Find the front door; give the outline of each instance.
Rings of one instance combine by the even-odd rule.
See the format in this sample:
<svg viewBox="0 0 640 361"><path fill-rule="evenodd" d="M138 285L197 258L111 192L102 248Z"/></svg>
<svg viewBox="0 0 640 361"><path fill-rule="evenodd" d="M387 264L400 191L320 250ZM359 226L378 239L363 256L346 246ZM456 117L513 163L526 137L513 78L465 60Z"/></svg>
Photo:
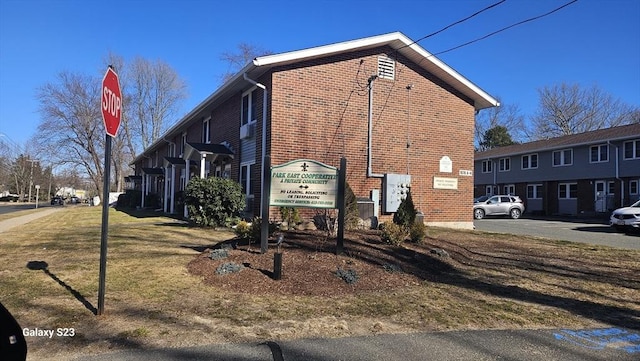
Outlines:
<svg viewBox="0 0 640 361"><path fill-rule="evenodd" d="M607 212L607 196L606 181L595 181L595 212Z"/></svg>

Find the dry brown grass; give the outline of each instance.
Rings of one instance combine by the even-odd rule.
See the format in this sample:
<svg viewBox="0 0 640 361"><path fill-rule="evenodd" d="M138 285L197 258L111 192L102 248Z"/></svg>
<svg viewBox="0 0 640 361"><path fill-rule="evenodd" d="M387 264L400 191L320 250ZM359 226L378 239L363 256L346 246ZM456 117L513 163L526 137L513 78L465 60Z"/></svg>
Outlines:
<svg viewBox="0 0 640 361"><path fill-rule="evenodd" d="M219 342L282 339L297 337L332 337L389 332L502 328L587 327L606 324L640 330L640 252L512 236L432 229L425 244L396 248L380 243L371 232L347 233L346 255L338 256L331 253L332 242L313 232L300 232L286 236L283 280L275 281L268 277L274 249L265 255L247 251L245 245L231 252L230 260L251 265L240 273L226 276L197 275L218 266L214 260L202 259L202 251L233 237L230 232L188 228L172 219L158 216L136 217L111 209L105 316L96 317L100 239L100 207L76 207L65 210L4 233L0 242L0 301L13 312L22 327L49 329L63 327L75 329L76 337L28 338L30 359L65 359L76 353L96 353L111 349L193 345ZM334 273L338 266L356 270L361 278L348 288ZM365 288L367 282L378 282L389 275L381 265L397 263L404 271L391 274L393 278L378 289ZM320 288L320 279L330 283L323 294L306 291L303 287ZM27 264L36 261L47 262L47 270L29 269ZM430 252L434 249L445 249L451 256L443 258ZM193 262L203 262L196 270ZM286 282L298 282L291 288Z"/></svg>

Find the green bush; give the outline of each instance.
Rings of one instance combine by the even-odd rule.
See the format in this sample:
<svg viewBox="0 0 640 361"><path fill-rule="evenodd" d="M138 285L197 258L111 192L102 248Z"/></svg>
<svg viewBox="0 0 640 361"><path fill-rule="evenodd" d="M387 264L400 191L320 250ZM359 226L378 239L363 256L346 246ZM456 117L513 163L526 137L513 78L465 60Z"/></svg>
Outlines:
<svg viewBox="0 0 640 361"><path fill-rule="evenodd" d="M393 223L409 228L415 222L417 211L414 204L412 198L410 190L406 196L401 202L396 212L393 217Z"/></svg>
<svg viewBox="0 0 640 361"><path fill-rule="evenodd" d="M192 178L187 185L185 192L185 201L188 211L188 217L191 222L199 226L208 227L230 227L239 220L241 212L245 207L245 196L240 184L229 179L214 177L209 178Z"/></svg>
<svg viewBox="0 0 640 361"><path fill-rule="evenodd" d="M403 243L408 237L408 230L406 227L393 223L386 223L381 227L382 233L381 237L383 241L389 244L395 245L399 245Z"/></svg>
<svg viewBox="0 0 640 361"><path fill-rule="evenodd" d="M357 197L351 188L348 183L346 183L345 192L345 230L353 230L358 228L360 218L357 201Z"/></svg>
<svg viewBox="0 0 640 361"><path fill-rule="evenodd" d="M238 222L234 228L234 232L238 238L258 242L256 241L260 241L261 235L261 217L255 217L250 223L246 221L242 220ZM270 238L278 228L276 223L270 222L268 231L268 235Z"/></svg>
<svg viewBox="0 0 640 361"><path fill-rule="evenodd" d="M238 238L243 239L248 239L251 237L252 231L252 224L244 220L240 220L236 225L234 229L234 232Z"/></svg>
<svg viewBox="0 0 640 361"><path fill-rule="evenodd" d="M282 221L287 223L289 229L293 229L296 225L302 222L301 216L300 216L298 208L288 207L280 207L279 210Z"/></svg>
<svg viewBox="0 0 640 361"><path fill-rule="evenodd" d="M421 243L425 238L427 233L427 229L424 223L420 222L415 222L410 226L409 231L409 239L414 243Z"/></svg>

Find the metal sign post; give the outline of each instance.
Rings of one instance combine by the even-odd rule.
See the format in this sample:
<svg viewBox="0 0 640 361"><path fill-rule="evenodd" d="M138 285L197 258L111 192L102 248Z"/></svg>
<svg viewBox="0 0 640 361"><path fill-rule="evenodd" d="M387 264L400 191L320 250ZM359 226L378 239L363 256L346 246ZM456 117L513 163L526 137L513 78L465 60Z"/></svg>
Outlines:
<svg viewBox="0 0 640 361"><path fill-rule="evenodd" d="M106 279L106 264L108 232L109 200L111 153L111 148L112 138L116 136L120 123L122 111L122 99L118 76L110 65L102 81L101 104L101 110L106 132L104 166L103 176L102 221L101 236L100 259L99 279L98 302L97 315L102 315L104 312L104 303Z"/></svg>

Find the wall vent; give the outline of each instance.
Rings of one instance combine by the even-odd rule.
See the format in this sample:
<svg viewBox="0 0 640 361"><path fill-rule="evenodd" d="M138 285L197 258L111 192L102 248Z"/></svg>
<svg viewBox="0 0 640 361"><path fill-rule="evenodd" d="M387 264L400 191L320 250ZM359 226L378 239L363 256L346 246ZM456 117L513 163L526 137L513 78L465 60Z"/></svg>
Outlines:
<svg viewBox="0 0 640 361"><path fill-rule="evenodd" d="M389 57L383 56L378 56L378 77L380 78L393 80L395 73L395 61Z"/></svg>

